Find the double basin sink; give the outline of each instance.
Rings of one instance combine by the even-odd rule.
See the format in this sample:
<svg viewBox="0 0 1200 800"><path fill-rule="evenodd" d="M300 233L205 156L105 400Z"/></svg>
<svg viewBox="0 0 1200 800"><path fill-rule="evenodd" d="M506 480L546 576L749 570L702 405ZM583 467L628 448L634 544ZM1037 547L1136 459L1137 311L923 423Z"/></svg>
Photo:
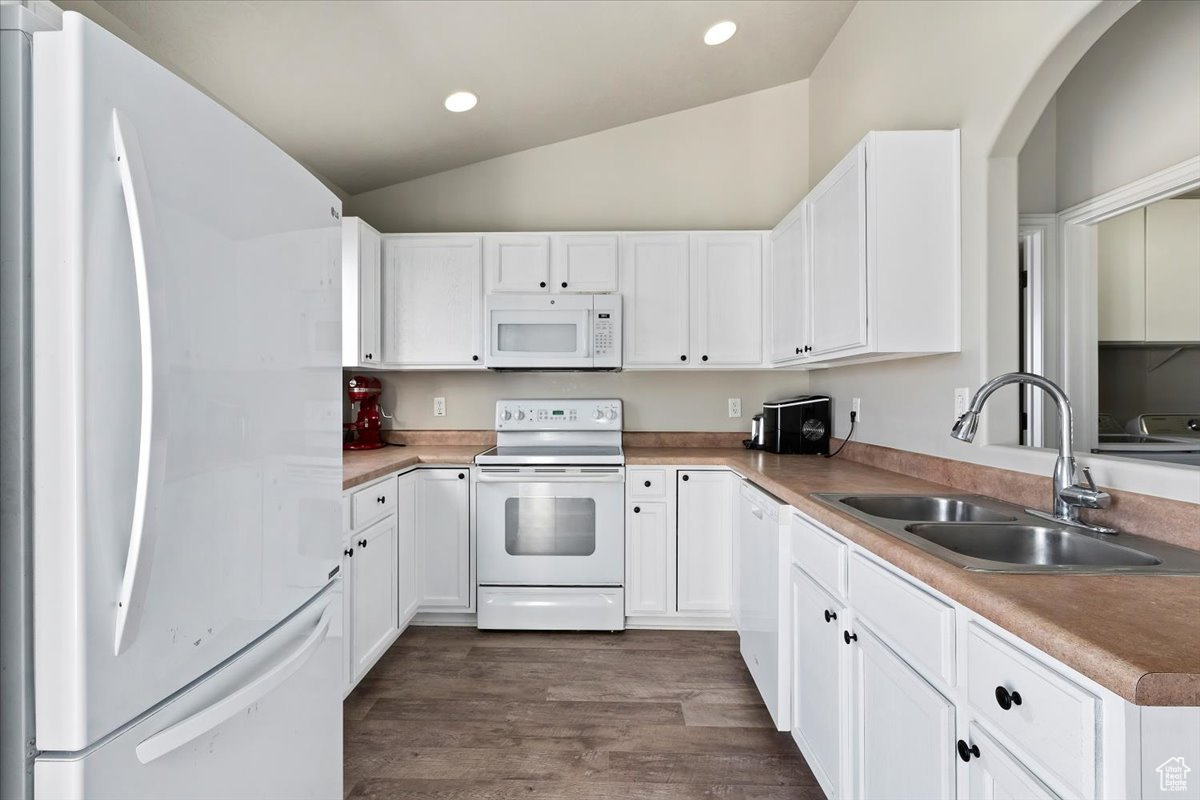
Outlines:
<svg viewBox="0 0 1200 800"><path fill-rule="evenodd" d="M1200 552L1130 534L1105 535L1041 519L1016 506L975 495L816 494L815 498L944 560L970 570L1024 573L1091 573L1200 575Z"/></svg>

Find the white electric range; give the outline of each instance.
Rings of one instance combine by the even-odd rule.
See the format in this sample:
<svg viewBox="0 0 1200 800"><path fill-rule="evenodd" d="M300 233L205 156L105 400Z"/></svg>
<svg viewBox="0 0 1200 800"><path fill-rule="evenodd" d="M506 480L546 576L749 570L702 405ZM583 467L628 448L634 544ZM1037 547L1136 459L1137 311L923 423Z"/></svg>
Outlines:
<svg viewBox="0 0 1200 800"><path fill-rule="evenodd" d="M477 456L473 473L478 554L478 627L482 629L619 630L624 628L624 456L621 444L623 413L621 400L499 400L496 407L497 446Z"/></svg>

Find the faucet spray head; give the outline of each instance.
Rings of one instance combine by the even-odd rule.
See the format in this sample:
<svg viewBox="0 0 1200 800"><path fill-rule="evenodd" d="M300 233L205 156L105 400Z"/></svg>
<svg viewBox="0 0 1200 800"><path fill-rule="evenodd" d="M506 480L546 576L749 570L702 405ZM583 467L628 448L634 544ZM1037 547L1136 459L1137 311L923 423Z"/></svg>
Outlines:
<svg viewBox="0 0 1200 800"><path fill-rule="evenodd" d="M968 410L959 417L953 426L951 432L951 436L958 440L970 443L974 439L978 426L979 420L979 416L976 412Z"/></svg>

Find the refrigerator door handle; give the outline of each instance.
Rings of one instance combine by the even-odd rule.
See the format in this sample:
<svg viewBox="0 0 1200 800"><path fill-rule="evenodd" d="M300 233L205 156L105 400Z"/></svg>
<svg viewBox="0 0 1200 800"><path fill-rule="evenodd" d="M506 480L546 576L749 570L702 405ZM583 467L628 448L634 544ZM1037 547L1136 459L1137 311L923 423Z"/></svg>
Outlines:
<svg viewBox="0 0 1200 800"><path fill-rule="evenodd" d="M156 492L161 472L161 455L153 445L156 416L155 380L159 372L153 340L153 318L162 316L156 312L162 301L159 293L151 288L149 264L157 254L154 240L155 228L149 185L136 132L126 116L118 109L113 110L113 120L116 160L127 215L132 247L137 297L141 379L138 460L129 546L117 604L114 638L114 655L119 655L126 649L136 633L153 555L156 526L153 522L153 505L149 497Z"/></svg>
<svg viewBox="0 0 1200 800"><path fill-rule="evenodd" d="M202 710L142 741L135 750L140 763L147 764L183 746L228 720L267 695L298 671L316 652L327 636L332 620L332 608L327 600L318 623L300 646L284 659L256 678Z"/></svg>

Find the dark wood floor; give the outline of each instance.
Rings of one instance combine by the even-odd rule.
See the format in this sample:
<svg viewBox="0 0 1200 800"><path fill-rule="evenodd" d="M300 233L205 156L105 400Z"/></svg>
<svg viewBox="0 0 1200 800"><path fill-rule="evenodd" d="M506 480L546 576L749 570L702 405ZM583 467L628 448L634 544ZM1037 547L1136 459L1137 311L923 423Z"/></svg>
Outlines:
<svg viewBox="0 0 1200 800"><path fill-rule="evenodd" d="M483 632L465 628L409 628L345 702L345 784L347 797L422 800L604 799L645 800L724 798L731 800L823 800L823 794L789 735L775 731L738 653L736 633L629 631L619 634Z"/></svg>

